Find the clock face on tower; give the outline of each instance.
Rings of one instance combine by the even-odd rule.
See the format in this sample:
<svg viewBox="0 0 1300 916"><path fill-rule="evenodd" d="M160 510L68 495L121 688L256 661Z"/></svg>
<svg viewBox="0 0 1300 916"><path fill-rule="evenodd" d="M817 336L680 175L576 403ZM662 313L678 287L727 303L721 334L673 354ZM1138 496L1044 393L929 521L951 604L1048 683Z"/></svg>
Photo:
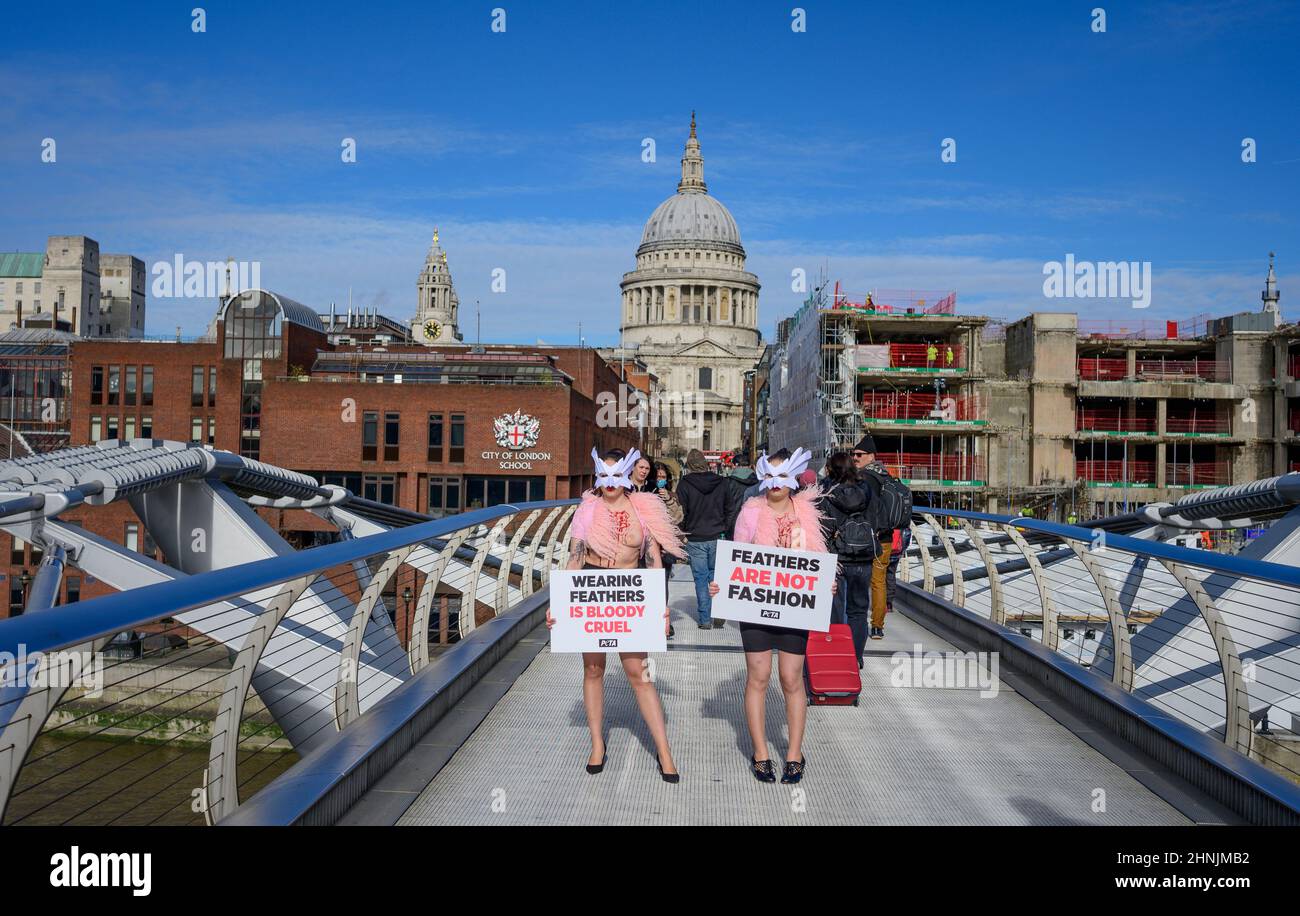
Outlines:
<svg viewBox="0 0 1300 916"><path fill-rule="evenodd" d="M436 340L440 335L441 331L441 327L435 320L429 320L424 323L423 328L423 333L426 339L431 340Z"/></svg>

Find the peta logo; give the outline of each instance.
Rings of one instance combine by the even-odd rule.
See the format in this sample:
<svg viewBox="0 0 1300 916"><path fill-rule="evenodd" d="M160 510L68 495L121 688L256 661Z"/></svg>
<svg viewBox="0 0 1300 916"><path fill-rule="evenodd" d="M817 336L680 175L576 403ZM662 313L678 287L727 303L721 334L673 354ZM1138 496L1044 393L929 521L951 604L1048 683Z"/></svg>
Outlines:
<svg viewBox="0 0 1300 916"><path fill-rule="evenodd" d="M132 887L134 896L140 897L149 895L151 891L151 853L80 853L79 847L74 845L68 854L58 853L52 856L50 861L53 868L50 875L50 882L53 887Z"/></svg>
<svg viewBox="0 0 1300 916"><path fill-rule="evenodd" d="M616 648L618 644L618 640L613 638L603 638L599 640L599 648Z"/></svg>
<svg viewBox="0 0 1300 916"><path fill-rule="evenodd" d="M769 619L780 619L781 613L776 610L765 610L760 610L760 616Z"/></svg>

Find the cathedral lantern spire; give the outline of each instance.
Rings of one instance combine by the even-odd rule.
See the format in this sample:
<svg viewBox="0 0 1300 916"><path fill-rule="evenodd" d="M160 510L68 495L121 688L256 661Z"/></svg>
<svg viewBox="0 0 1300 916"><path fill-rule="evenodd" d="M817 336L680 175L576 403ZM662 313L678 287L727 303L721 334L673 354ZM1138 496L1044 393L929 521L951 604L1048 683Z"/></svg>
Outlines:
<svg viewBox="0 0 1300 916"><path fill-rule="evenodd" d="M1261 298L1264 304L1263 310L1280 316L1279 307L1280 294L1277 289L1276 278L1273 261L1275 253L1269 252L1269 267L1264 290L1261 294Z"/></svg>
<svg viewBox="0 0 1300 916"><path fill-rule="evenodd" d="M677 189L679 193L707 193L707 187L703 178L703 161L700 149L700 145L696 135L696 127L695 112L692 111L690 131L681 163L682 167L681 180Z"/></svg>

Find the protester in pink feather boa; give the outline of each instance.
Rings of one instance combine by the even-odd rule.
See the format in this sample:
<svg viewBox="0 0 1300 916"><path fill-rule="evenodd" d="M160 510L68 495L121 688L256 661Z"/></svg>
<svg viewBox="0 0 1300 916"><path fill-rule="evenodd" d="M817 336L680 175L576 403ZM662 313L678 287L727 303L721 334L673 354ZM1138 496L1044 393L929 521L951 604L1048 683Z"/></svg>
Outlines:
<svg viewBox="0 0 1300 916"><path fill-rule="evenodd" d="M744 698L746 719L754 750L750 760L750 772L761 782L776 782L776 774L769 756L765 730L766 716L765 706L772 665L772 650L777 652L779 677L785 700L789 742L781 782L792 785L803 778L805 760L802 749L807 703L803 675L808 633L803 630L743 622L739 626L746 657L747 675ZM821 553L826 553L819 502L820 494L814 486L801 489L798 478L807 468L811 454L799 448L791 455L761 456L755 466L760 479L760 495L746 500L736 520L733 539L737 542ZM708 587L715 596L719 590L716 581Z"/></svg>
<svg viewBox="0 0 1300 916"><path fill-rule="evenodd" d="M607 452L602 456L593 448L595 489L585 494L572 520L568 569L661 569L663 552L685 558L681 535L671 520L663 500L651 493L635 492L630 473L640 457L640 453ZM646 675L647 653L619 653L624 671L657 750L656 759L664 782L677 783L679 779L667 738L666 721L654 681ZM603 685L607 653L583 653L584 671L583 694L592 747L586 768L589 775L602 772L607 754L603 725ZM665 632L669 630L670 611L664 608ZM548 628L555 624L549 608L546 618Z"/></svg>

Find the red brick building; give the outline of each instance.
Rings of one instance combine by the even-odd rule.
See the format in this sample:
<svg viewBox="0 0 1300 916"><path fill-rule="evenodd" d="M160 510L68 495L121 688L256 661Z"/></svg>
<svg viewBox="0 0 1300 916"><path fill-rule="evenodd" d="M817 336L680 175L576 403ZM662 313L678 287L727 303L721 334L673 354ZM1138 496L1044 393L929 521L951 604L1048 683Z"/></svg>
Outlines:
<svg viewBox="0 0 1300 916"><path fill-rule="evenodd" d="M197 441L340 484L361 496L436 516L501 503L575 496L592 483L590 448L636 447L635 428L597 425L598 395L619 390L619 374L592 349L541 346L429 347L414 344L332 345L319 315L304 305L274 294L254 290L231 299L216 318L213 337L193 341L91 340L51 331L21 330L0 336L0 395L11 403L0 424L11 416L16 456L25 442L37 450L133 437ZM72 510L64 517L129 548L156 554L157 549L128 505ZM0 617L21 612L40 552L0 532L0 569L10 600L0 600ZM302 533L327 527L306 512L261 510L292 542L303 543ZM95 596L106 589L71 569L64 582L64 602Z"/></svg>

